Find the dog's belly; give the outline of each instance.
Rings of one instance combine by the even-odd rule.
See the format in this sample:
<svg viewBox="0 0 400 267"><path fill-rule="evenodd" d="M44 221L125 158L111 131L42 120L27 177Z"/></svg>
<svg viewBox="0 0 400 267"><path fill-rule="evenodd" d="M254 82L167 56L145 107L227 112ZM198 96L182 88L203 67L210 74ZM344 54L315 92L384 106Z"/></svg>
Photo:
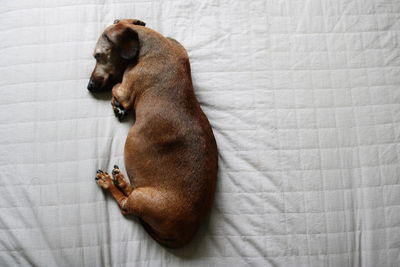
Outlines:
<svg viewBox="0 0 400 267"><path fill-rule="evenodd" d="M216 149L214 140L212 135L200 129L193 129L184 134L176 134L177 130L170 129L174 134L166 133L162 134L155 128L156 135L149 134L143 136L140 124L133 126L129 132L125 145L125 166L132 186L136 187L149 187L160 188L174 192L179 195L190 195L188 202L195 206L200 203L204 202L209 196L212 197L215 185L216 177ZM194 121L191 127L197 123ZM214 142L210 142L210 137ZM148 133L152 131L144 131Z"/></svg>
<svg viewBox="0 0 400 267"><path fill-rule="evenodd" d="M125 145L125 161L126 169L132 183L136 186L156 186L160 185L167 186L179 186L179 179L183 182L190 182L189 176L202 176L200 165L204 158L199 163L199 158L205 153L199 150L193 151L197 148L186 144L187 143L184 137L180 136L170 139L166 141L158 139L155 140L150 137L139 134L133 127L129 133Z"/></svg>

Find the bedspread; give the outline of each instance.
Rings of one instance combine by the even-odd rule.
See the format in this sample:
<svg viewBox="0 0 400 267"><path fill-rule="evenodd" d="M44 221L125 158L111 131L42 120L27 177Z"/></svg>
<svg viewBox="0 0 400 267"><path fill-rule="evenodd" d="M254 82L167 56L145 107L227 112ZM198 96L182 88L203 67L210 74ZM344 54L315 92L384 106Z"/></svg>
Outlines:
<svg viewBox="0 0 400 267"><path fill-rule="evenodd" d="M0 9L0 266L336 266L400 266L400 2L396 0L251 0L244 1L222 0L139 0L64 0L54 1L2 0ZM95 62L91 54L102 29L117 18L137 18L164 35L177 39L186 47L190 56L195 92L213 127L219 150L219 175L215 201L210 217L190 244L185 248L174 250L163 248L150 238L136 219L122 216L115 202L94 183L96 169L110 170L114 164L123 166L123 145L132 121L121 123L114 117L108 96L92 96L85 87Z"/></svg>

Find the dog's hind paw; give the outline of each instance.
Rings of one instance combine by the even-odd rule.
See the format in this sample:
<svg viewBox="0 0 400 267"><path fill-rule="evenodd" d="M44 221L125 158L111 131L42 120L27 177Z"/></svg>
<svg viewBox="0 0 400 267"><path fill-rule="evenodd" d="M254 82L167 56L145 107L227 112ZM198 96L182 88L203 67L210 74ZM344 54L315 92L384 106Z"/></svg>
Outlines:
<svg viewBox="0 0 400 267"><path fill-rule="evenodd" d="M96 183L104 189L109 189L109 188L113 183L113 179L111 179L111 176L106 172L104 172L100 170L98 170L95 177Z"/></svg>
<svg viewBox="0 0 400 267"><path fill-rule="evenodd" d="M133 190L133 188L125 181L124 176L117 165L114 165L114 169L112 171L112 175L114 183L127 197Z"/></svg>

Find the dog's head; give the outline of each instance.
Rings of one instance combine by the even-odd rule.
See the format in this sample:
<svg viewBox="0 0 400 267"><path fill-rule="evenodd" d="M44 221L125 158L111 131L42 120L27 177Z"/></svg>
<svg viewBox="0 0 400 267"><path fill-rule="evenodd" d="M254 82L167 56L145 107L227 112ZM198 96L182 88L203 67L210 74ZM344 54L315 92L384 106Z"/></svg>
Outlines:
<svg viewBox="0 0 400 267"><path fill-rule="evenodd" d="M130 25L138 25L145 26L144 22L138 20L128 19L123 20L115 20L113 25L106 28L97 42L93 56L96 60L96 64L87 87L89 91L96 92L110 90L114 85L122 80L122 77L127 65L135 61L139 53L140 45L138 34Z"/></svg>

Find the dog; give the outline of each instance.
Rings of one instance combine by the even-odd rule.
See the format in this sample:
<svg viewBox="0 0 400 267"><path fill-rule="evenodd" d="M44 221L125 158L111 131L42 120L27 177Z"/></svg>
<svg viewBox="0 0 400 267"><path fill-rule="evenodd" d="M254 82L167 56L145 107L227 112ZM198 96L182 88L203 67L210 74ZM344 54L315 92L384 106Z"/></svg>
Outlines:
<svg viewBox="0 0 400 267"><path fill-rule="evenodd" d="M194 93L188 54L180 43L145 26L143 21L132 19L117 20L105 29L97 42L93 56L96 60L96 65L91 75L87 89L92 92L112 90L112 98L111 103L116 117L121 120L130 112L135 113L135 121L127 136L124 151L125 165L130 184L126 180L116 164L110 176L107 172L98 170L95 178L98 185L109 192L118 204L122 215L132 214L136 216L153 239L168 248L180 248L191 240L211 208L216 187L218 163L218 153L216 143L210 123L201 108Z"/></svg>

